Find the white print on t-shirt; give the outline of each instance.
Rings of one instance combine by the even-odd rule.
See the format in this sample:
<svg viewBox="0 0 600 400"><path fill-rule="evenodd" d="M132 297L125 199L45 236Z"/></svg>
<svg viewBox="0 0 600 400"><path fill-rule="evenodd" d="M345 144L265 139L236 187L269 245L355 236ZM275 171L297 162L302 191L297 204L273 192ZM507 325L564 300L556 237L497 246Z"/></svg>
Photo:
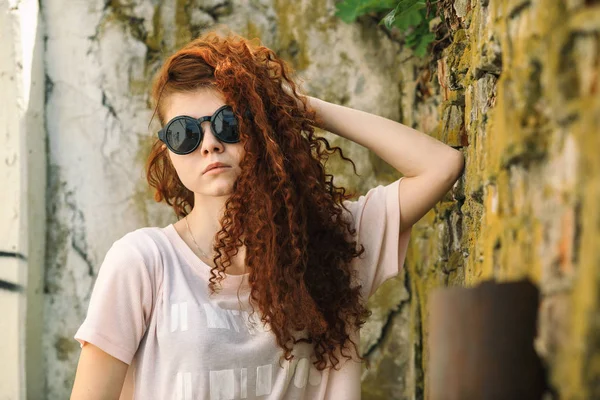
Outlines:
<svg viewBox="0 0 600 400"><path fill-rule="evenodd" d="M248 398L248 377L247 368L230 369L210 371L210 400L227 400L244 399ZM313 386L318 386L321 382L321 372L316 369L310 362L308 358L302 358L289 361L285 360L284 367L286 370L286 377L285 386L287 387L290 381L299 389L305 387L307 383ZM256 383L254 396L262 396L271 394L272 386L273 364L267 364L256 367ZM193 385L191 372L179 372L176 377L175 400L190 400L194 399L192 389ZM239 397L236 397L235 391L235 387L239 387ZM240 380L235 380L237 376Z"/></svg>
<svg viewBox="0 0 600 400"><path fill-rule="evenodd" d="M222 309L209 303L203 303L202 306L205 312L206 320L206 324L207 328L234 330L239 333L241 326L246 326L248 333L253 335L270 331L269 327L261 321L256 312L252 314L245 311ZM172 303L171 308L170 322L171 322L170 332L183 331L188 331L188 302Z"/></svg>
<svg viewBox="0 0 600 400"><path fill-rule="evenodd" d="M308 358L296 356L292 361L284 360L282 366L275 364L254 365L238 368L208 371L208 382L195 372L189 370L177 372L173 394L175 400L193 400L200 394L195 391L200 390L201 381L205 381L209 386L210 400L225 400L250 399L272 394L274 380L280 371L285 374L284 387L292 385L299 389L304 388L308 383L312 386L317 386L321 383L322 377L321 372L314 367ZM201 304L200 308L204 313L197 313L194 306L195 302L173 302L170 307L170 333L185 332L193 328L194 322L187 319L198 315L204 314L206 327L210 329L223 329L244 334L254 335L270 331L270 326L261 321L259 312L252 313L233 309L223 309L216 305L209 302ZM192 304L191 310L188 304Z"/></svg>
<svg viewBox="0 0 600 400"><path fill-rule="evenodd" d="M245 311L224 309L214 306L209 303L204 303L202 304L207 320L205 325L209 328L213 328L233 330L240 333L240 326L242 322L245 325L249 333L253 335L270 331L270 330L266 325L261 322L256 312L251 314ZM242 321L238 322L241 318Z"/></svg>
<svg viewBox="0 0 600 400"><path fill-rule="evenodd" d="M247 398L247 368L241 368L237 369L231 369L215 371L210 371L210 400L231 400L235 399L235 387L239 385L240 389L240 398L243 399ZM272 376L272 364L265 365L256 367L256 385L255 396L261 396L271 394L272 386L271 378ZM236 375L241 379L236 383Z"/></svg>
<svg viewBox="0 0 600 400"><path fill-rule="evenodd" d="M175 332L179 329L182 331L188 331L188 313L187 302L183 302L181 303L176 303L171 305L171 332Z"/></svg>
<svg viewBox="0 0 600 400"><path fill-rule="evenodd" d="M175 398L177 400L192 400L192 375L189 371L184 373L178 372L176 378L176 386L175 391L176 389Z"/></svg>
<svg viewBox="0 0 600 400"><path fill-rule="evenodd" d="M291 361L286 361L287 374L286 375L286 386L293 376L294 378L294 385L298 388L303 388L306 384L308 380L309 385L315 386L319 385L321 381L321 371L317 370L315 366L311 364L308 358L303 357L299 359L295 358Z"/></svg>

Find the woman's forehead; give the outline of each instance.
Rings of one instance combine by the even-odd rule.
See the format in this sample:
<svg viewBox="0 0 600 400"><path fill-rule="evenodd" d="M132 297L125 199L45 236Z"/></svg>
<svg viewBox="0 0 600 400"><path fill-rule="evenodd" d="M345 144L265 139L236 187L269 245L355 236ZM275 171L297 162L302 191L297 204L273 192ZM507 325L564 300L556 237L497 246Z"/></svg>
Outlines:
<svg viewBox="0 0 600 400"><path fill-rule="evenodd" d="M179 115L185 115L197 118L212 115L217 109L225 104L222 94L214 89L205 88L190 92L178 92L170 94L165 109L165 122Z"/></svg>

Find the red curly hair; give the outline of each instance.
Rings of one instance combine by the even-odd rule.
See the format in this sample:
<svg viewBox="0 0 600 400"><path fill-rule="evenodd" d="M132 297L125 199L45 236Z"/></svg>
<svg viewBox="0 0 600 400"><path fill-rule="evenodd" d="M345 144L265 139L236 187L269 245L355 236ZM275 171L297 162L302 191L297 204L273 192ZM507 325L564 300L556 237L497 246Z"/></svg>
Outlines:
<svg viewBox="0 0 600 400"><path fill-rule="evenodd" d="M250 302L258 306L262 313L262 321L269 324L287 360L292 360L292 345L300 341L313 343L316 357L315 366L319 371L338 364L336 349L347 359L353 358L341 352L351 343L359 359L357 344L350 338L348 328L359 329L371 314L365 306L350 263L364 251L353 239L355 233L342 202L350 198L345 189L333 185L333 176L325 172L324 163L335 152L354 165L338 147L332 147L325 138L316 137L313 126L319 126L316 113L307 103L307 98L297 92L297 86L291 78L293 69L270 49L231 33L224 35L211 32L189 43L167 59L154 80L152 94L159 120L164 126L164 104L172 93L193 91L203 88L213 88L223 93L226 104L231 105L239 122L240 139L245 149L245 156L240 165L242 171L235 183L232 194L226 203L220 231L215 235L215 256L209 285L212 295L241 244L247 247L246 264L249 270ZM194 195L180 180L158 138L152 147L146 166L148 184L155 189L155 201L164 201L172 207L179 218L183 218L194 205ZM290 330L305 331L309 336L296 341ZM249 111L253 118L242 118Z"/></svg>

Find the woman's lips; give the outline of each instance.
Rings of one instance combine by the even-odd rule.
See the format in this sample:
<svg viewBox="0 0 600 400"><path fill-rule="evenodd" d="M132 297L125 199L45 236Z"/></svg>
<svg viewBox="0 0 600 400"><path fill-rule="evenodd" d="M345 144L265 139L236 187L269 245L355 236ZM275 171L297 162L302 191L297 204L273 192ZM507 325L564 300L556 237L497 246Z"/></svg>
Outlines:
<svg viewBox="0 0 600 400"><path fill-rule="evenodd" d="M211 170L216 168L223 167L230 167L229 165L221 162L216 162L209 164L205 169L203 173L204 174L205 174Z"/></svg>
<svg viewBox="0 0 600 400"><path fill-rule="evenodd" d="M225 166L221 166L219 167L213 168L207 171L204 175L215 174L222 172L223 172L231 167Z"/></svg>

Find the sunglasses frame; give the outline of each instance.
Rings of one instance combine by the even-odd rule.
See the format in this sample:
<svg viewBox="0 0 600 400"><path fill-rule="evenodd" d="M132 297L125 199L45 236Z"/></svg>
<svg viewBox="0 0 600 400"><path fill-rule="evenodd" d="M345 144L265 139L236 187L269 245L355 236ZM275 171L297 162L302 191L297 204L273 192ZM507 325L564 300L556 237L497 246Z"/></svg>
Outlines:
<svg viewBox="0 0 600 400"><path fill-rule="evenodd" d="M227 140L223 140L216 134L216 130L214 124L217 116L225 109L230 109L233 113L232 107L228 105L224 105L219 108L210 116L204 116L198 119L185 115L176 116L169 121L163 128L158 131L158 137L174 154L183 155L189 154L196 150L204 138L205 133L202 127L202 123L209 121L213 134L220 142L232 144L233 143L238 143L240 140L238 131L238 139L233 141ZM192 120L197 123L200 131L199 139L195 145L191 150L184 152L177 151L167 142L166 133L170 125L181 118ZM239 130L239 124L236 117L236 126Z"/></svg>

